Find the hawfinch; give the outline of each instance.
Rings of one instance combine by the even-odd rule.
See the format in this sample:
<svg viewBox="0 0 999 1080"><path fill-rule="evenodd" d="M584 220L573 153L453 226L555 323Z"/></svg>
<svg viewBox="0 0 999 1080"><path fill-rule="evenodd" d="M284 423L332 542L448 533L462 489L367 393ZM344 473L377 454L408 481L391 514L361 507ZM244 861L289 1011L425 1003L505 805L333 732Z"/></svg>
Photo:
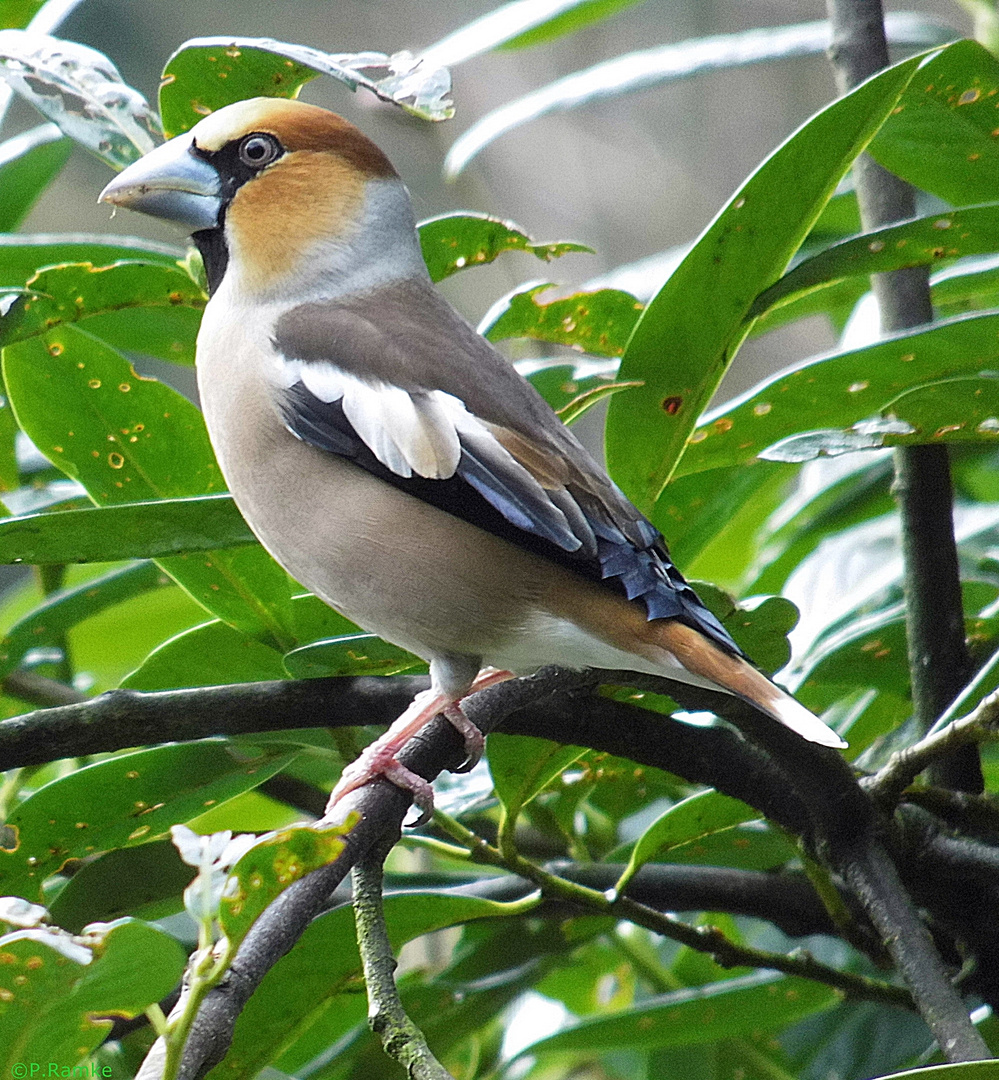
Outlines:
<svg viewBox="0 0 999 1080"><path fill-rule="evenodd" d="M424 265L407 190L385 155L355 127L334 113L296 101L257 97L221 108L128 168L103 190L100 200L184 224L203 256L211 295L197 340L198 385L208 430L232 496L261 543L292 576L356 624L429 661L432 685L379 744L346 771L330 802L379 773L407 788L426 807L429 787L394 760L396 751L413 731L441 712L464 731L471 754L482 745L457 704L467 693L501 677L552 665L648 672L737 695L807 739L833 748L846 745L831 729L752 666L673 565L661 535L632 505L529 383L435 291Z"/></svg>

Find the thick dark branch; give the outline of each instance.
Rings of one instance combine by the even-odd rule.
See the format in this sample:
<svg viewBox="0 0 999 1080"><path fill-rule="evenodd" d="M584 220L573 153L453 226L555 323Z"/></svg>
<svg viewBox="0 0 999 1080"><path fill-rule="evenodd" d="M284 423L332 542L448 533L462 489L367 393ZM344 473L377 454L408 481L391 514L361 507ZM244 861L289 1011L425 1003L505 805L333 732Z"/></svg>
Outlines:
<svg viewBox="0 0 999 1080"><path fill-rule="evenodd" d="M944 446L912 446L895 450L895 490L900 509L909 656L914 712L924 731L929 729L970 679L974 668L966 646L957 552L953 526L953 498L948 449ZM889 64L881 0L826 0L833 29L830 55L838 86L843 93ZM914 189L864 154L854 164L855 185L864 229L870 230L915 216ZM914 267L872 277L872 284L879 303L882 331L895 332L928 323L933 317L927 267ZM984 790L977 749L968 746L934 765L933 776L937 784L971 792Z"/></svg>
<svg viewBox="0 0 999 1080"><path fill-rule="evenodd" d="M964 641L963 614L952 514L952 495L946 447L900 448L896 453L896 483L901 512L910 664L916 715L927 728L960 691L972 669ZM939 955L902 885L892 862L872 834L860 843L831 843L828 860L849 884L875 924L948 1061L984 1060L991 1055L950 982ZM881 0L826 0L833 31L830 55L841 91L846 91L888 64ZM864 228L873 229L915 215L914 193L904 183L865 158L856 163L855 180ZM933 320L926 270L876 276L873 285L881 307L882 329L893 332ZM964 790L981 790L982 780L978 758L965 752L948 763L946 780Z"/></svg>

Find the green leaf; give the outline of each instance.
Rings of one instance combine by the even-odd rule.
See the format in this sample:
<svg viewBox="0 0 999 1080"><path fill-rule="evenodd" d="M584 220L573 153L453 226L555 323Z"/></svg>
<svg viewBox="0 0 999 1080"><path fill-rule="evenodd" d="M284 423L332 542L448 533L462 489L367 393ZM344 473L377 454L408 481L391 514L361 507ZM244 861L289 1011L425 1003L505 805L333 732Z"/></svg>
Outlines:
<svg viewBox="0 0 999 1080"><path fill-rule="evenodd" d="M8 345L3 351L3 367L8 393L21 427L55 465L82 483L96 504L118 504L155 498L207 494L225 488L199 411L178 392L154 379L139 376L122 356L75 326L65 325L42 336ZM163 568L207 610L252 634L266 634L280 642L291 642L290 591L286 574L259 546L233 550L216 550L192 559L180 555L160 561Z"/></svg>
<svg viewBox="0 0 999 1080"><path fill-rule="evenodd" d="M160 133L159 119L140 93L123 82L116 68L105 55L87 46L34 31L0 30L0 65L7 83L68 135L116 169L122 169L153 149Z"/></svg>
<svg viewBox="0 0 999 1080"><path fill-rule="evenodd" d="M73 143L53 124L42 124L0 144L0 188L5 194L5 203L0 209L0 232L10 232L18 227L37 199L62 168L69 156Z"/></svg>
<svg viewBox="0 0 999 1080"><path fill-rule="evenodd" d="M546 303L539 303L535 297L554 286L550 283L540 283L510 294L505 300L505 308L494 307L481 331L487 339L494 342L510 338L530 338L567 346L596 355L610 357L621 356L643 308L642 304L630 294L619 290L605 289L590 293L581 292Z"/></svg>
<svg viewBox="0 0 999 1080"><path fill-rule="evenodd" d="M154 649L138 668L122 681L122 687L143 691L177 689L186 687L222 685L241 682L253 682L287 678L279 651L220 621L213 621L181 632Z"/></svg>
<svg viewBox="0 0 999 1080"><path fill-rule="evenodd" d="M797 470L788 465L769 462L753 461L748 464L675 477L666 488L656 505L652 520L667 538L672 555L678 566L702 579L730 583L737 582L759 553L761 524L784 502Z"/></svg>
<svg viewBox="0 0 999 1080"><path fill-rule="evenodd" d="M985 414L977 421L967 399L950 402L946 393L926 392L911 398L912 416L924 424L935 415L948 418L944 427L960 424L956 431L941 430L941 424L921 428L904 418L906 400L900 395L947 377L972 376L979 381L970 391L972 405L978 398L992 400L992 382L978 374L999 362L999 314L962 316L934 324L930 328L897 335L861 349L810 360L779 373L707 416L693 434L677 470L680 475L745 462L765 451L769 460L802 461L826 453L904 443L927 443L953 435L968 437L967 425L974 421L974 438L994 438L988 406L974 407Z"/></svg>
<svg viewBox="0 0 999 1080"><path fill-rule="evenodd" d="M522 372L557 413L581 398L604 387L616 385L615 378L618 366L615 362L584 361L579 364L546 364L534 371Z"/></svg>
<svg viewBox="0 0 999 1080"><path fill-rule="evenodd" d="M491 263L505 251L524 251L546 262L571 252L593 253L593 248L574 242L558 242L538 243L513 223L483 214L455 212L421 222L418 228L422 253L432 280L439 282L463 269Z"/></svg>
<svg viewBox="0 0 999 1080"><path fill-rule="evenodd" d="M516 50L535 46L578 31L615 15L619 12L645 0L568 0L557 5L557 11L543 18L539 17L544 8L534 4L536 24L513 37L500 43L496 47L501 50ZM506 8L525 7L513 1Z"/></svg>
<svg viewBox="0 0 999 1080"><path fill-rule="evenodd" d="M781 596L754 597L744 605L737 605L732 597L711 583L693 580L692 584L707 607L720 620L739 646L765 671L771 674L785 666L790 659L791 651L787 638L798 622L800 612L792 602Z"/></svg>
<svg viewBox="0 0 999 1080"><path fill-rule="evenodd" d="M388 57L377 53L330 54L311 47L262 38L204 37L187 40L166 62L160 88L160 106L164 130L169 138L188 130L205 115L230 103L257 96L297 98L302 85L321 74L331 76L355 91L359 86L425 120L445 120L454 113L448 98L450 79L446 71L424 68L414 74L415 62L405 70L393 66ZM382 68L389 73L376 80L360 72Z"/></svg>
<svg viewBox="0 0 999 1080"><path fill-rule="evenodd" d="M67 264L42 270L26 282L27 295L16 302L0 324L0 347L47 333L60 325L86 322L88 330L99 336L109 327L123 333L131 332L129 351L143 352L170 360L193 363L195 339L207 297L183 269L160 262L127 261L96 267L90 263ZM128 315L117 327L107 317L122 312ZM138 308L147 319L132 318ZM150 324L148 317L155 312L157 317Z"/></svg>
<svg viewBox="0 0 999 1080"><path fill-rule="evenodd" d="M988 202L996 197L995 175L999 164L999 148L993 133L997 127L995 96L999 89L999 62L983 45L971 40L954 43L923 64L870 146L870 152L881 164L918 187L935 194L955 205Z"/></svg>
<svg viewBox="0 0 999 1080"><path fill-rule="evenodd" d="M677 846L758 818L759 812L740 801L711 789L694 795L672 806L648 826L635 845L628 863L615 888L619 892L623 892L627 884L642 865Z"/></svg>
<svg viewBox="0 0 999 1080"><path fill-rule="evenodd" d="M170 579L153 563L143 562L108 574L77 587L64 589L50 596L28 615L15 623L0 642L0 680L14 671L31 650L46 646L61 646L69 629L99 612L133 597L171 583Z"/></svg>
<svg viewBox="0 0 999 1080"><path fill-rule="evenodd" d="M930 265L941 260L999 251L999 202L922 217L899 225L872 231L834 245L800 263L755 299L747 317L757 317L804 294L839 282L849 276L864 276L916 265Z"/></svg>
<svg viewBox="0 0 999 1080"><path fill-rule="evenodd" d="M218 738L187 743L171 744L114 757L74 771L38 789L13 811L7 822L4 846L0 848L0 885L5 893L38 899L43 881L70 860L163 838L172 825L185 822L203 813L207 806L216 805L254 787L283 769L295 756L283 747L261 750L250 756L244 743L236 746Z"/></svg>
<svg viewBox="0 0 999 1080"><path fill-rule="evenodd" d="M824 20L796 25L756 28L742 33L715 35L629 53L571 74L494 110L478 120L455 141L445 161L445 174L456 177L479 152L500 136L528 122L556 111L575 108L611 97L644 90L721 69L729 69L796 56L824 54L829 44L828 24ZM885 18L887 36L892 43L925 48L953 40L955 32L940 21L906 12L890 13ZM448 64L464 59L457 34L445 40L448 45L455 41L457 60L450 60L443 41L434 47L433 59Z"/></svg>
<svg viewBox="0 0 999 1080"><path fill-rule="evenodd" d="M560 409L558 414L563 423L569 427L592 407L612 395L621 391L637 388L643 384L639 381L609 382L592 388L579 394Z"/></svg>
<svg viewBox="0 0 999 1080"><path fill-rule="evenodd" d="M284 664L287 671L293 678L311 678L335 676L380 675L387 676L416 668L427 669L426 663L418 657L371 634L360 633L318 641L291 651L284 656Z"/></svg>
<svg viewBox="0 0 999 1080"><path fill-rule="evenodd" d="M213 622L191 628L175 636L154 649L139 668L124 680L123 685L133 689L152 690L167 689L193 685L224 685L231 682L247 682L287 678L288 670L280 652L220 622ZM359 633L357 627L312 594L304 594L292 598L291 613L297 642L310 643L323 639L353 637L365 637L366 652L378 640ZM396 647L381 643L380 648L386 657L402 653ZM306 650L292 650L304 655Z"/></svg>
<svg viewBox="0 0 999 1080"><path fill-rule="evenodd" d="M183 863L172 840L163 839L135 847L115 849L83 863L49 905L50 914L57 925L77 934L88 923L132 915L149 920L165 918L183 910L182 893L196 873L195 868Z"/></svg>
<svg viewBox="0 0 999 1080"><path fill-rule="evenodd" d="M776 977L753 975L662 995L609 1017L592 1018L528 1046L517 1055L597 1051L620 1049L634 1050L695 1045L732 1037L749 1036L760 1030L774 1030L835 1005L840 999L836 991L811 981L792 977Z"/></svg>
<svg viewBox="0 0 999 1080"><path fill-rule="evenodd" d="M324 828L320 831L308 827L284 829L262 840L241 857L232 869L230 877L236 880L235 888L228 888L222 899L218 921L231 946L237 947L262 913L286 888L312 871L335 860L344 850L345 842L356 822L350 821L344 825Z"/></svg>
<svg viewBox="0 0 999 1080"><path fill-rule="evenodd" d="M20 563L49 564L104 562L135 558L148 558L257 544L256 540L228 494L127 503L117 506L93 507L38 513L0 519L0 564Z"/></svg>
<svg viewBox="0 0 999 1080"><path fill-rule="evenodd" d="M183 249L140 238L94 234L13 234L0 236L0 283L12 286L21 286L42 267L68 263L90 262L95 265L106 265L125 260L138 260L156 262L174 266L186 257Z"/></svg>
<svg viewBox="0 0 999 1080"><path fill-rule="evenodd" d="M73 1069L103 1041L111 1027L111 1019L94 1020L95 1016L119 1015L132 1018L173 990L181 978L185 960L180 944L157 927L126 918L100 928L83 947L55 928L25 929L0 938L0 1067L6 1075L17 1076L26 1062L57 1062L60 1069Z"/></svg>
<svg viewBox="0 0 999 1080"><path fill-rule="evenodd" d="M910 59L875 76L813 117L759 167L700 238L645 311L628 344L619 376L622 380L643 379L644 388L613 397L608 411L607 452L613 476L640 509L650 510L674 470L688 438L747 331L744 320L755 296L779 275L810 230L837 183L893 106L919 63Z"/></svg>
<svg viewBox="0 0 999 1080"><path fill-rule="evenodd" d="M566 768L588 751L583 747L563 745L538 738L491 733L487 738L489 768L497 794L509 817L513 817Z"/></svg>

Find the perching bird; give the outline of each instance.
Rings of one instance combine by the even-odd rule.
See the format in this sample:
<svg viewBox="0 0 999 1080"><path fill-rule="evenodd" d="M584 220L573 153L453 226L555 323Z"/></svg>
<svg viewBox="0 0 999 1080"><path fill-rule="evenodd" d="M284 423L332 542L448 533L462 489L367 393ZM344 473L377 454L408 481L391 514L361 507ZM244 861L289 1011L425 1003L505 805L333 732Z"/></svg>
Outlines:
<svg viewBox="0 0 999 1080"><path fill-rule="evenodd" d="M395 735L346 772L331 801L380 772L409 789L426 806L430 788L395 761L395 753L410 732L441 711L464 732L472 754L482 745L457 705L466 694L496 678L552 665L617 669L656 674L737 695L813 742L836 748L845 745L831 729L752 666L673 565L660 533L635 509L530 384L435 291L423 262L408 193L386 156L354 126L329 111L295 101L259 97L221 108L128 168L103 190L100 200L184 224L203 256L211 294L197 341L198 384L208 430L233 498L262 544L297 580L358 625L428 660L433 687L394 727Z"/></svg>

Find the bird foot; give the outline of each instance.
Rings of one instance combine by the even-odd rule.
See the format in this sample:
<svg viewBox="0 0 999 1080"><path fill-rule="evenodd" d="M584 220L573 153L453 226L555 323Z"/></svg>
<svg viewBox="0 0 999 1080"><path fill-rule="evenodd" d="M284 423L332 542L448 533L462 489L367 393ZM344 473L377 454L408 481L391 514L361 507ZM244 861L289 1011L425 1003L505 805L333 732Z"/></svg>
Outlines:
<svg viewBox="0 0 999 1080"><path fill-rule="evenodd" d="M484 747L484 738L481 732L465 715L458 701L429 689L417 694L412 703L381 737L371 744L345 768L329 799L326 809L326 816L344 796L381 776L411 794L414 802L420 809L420 817L409 826L415 828L429 820L433 812L433 796L431 784L398 761L397 752L437 715L443 715L461 734L465 743L466 759L456 772L468 772L481 758ZM463 698L479 690L512 677L512 673L486 667L476 678Z"/></svg>

